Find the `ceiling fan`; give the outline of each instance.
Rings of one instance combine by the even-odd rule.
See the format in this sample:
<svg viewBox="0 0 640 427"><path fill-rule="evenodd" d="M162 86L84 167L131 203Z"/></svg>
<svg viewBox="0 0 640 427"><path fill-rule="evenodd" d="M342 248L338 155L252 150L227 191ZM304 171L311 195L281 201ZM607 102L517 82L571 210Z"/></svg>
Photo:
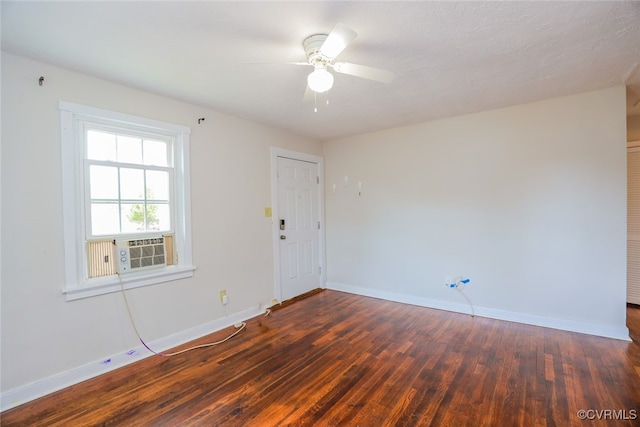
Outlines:
<svg viewBox="0 0 640 427"><path fill-rule="evenodd" d="M327 92L333 85L334 77L327 69L332 68L335 72L354 76L385 83L391 82L394 78L394 73L388 70L344 62L332 62L357 36L357 32L339 22L329 34L315 34L304 39L303 45L307 58L307 62L296 62L295 65L311 65L315 69L308 75L307 82L308 88L317 93Z"/></svg>

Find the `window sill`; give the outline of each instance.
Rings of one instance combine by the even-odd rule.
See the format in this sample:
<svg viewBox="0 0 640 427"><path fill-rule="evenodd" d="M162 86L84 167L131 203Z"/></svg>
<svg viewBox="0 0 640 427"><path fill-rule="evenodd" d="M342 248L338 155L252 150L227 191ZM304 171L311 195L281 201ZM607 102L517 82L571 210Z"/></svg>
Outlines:
<svg viewBox="0 0 640 427"><path fill-rule="evenodd" d="M67 301L71 301L121 291L123 286L127 290L180 279L192 277L196 268L195 266L172 266L156 270L137 273L131 273L121 276L122 286L121 285L117 275L100 278L92 279L83 286L72 288L65 288L63 291Z"/></svg>

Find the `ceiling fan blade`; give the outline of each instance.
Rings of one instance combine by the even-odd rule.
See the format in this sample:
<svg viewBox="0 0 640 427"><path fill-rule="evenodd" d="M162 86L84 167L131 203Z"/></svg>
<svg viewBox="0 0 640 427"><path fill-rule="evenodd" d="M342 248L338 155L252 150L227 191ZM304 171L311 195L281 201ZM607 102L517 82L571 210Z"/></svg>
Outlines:
<svg viewBox="0 0 640 427"><path fill-rule="evenodd" d="M332 65L333 68L336 72L363 78L380 82L387 83L391 82L394 78L394 74L392 71L361 65L342 62L338 62Z"/></svg>
<svg viewBox="0 0 640 427"><path fill-rule="evenodd" d="M303 62L244 62L241 64L246 65L300 65L307 66L312 65L307 61Z"/></svg>
<svg viewBox="0 0 640 427"><path fill-rule="evenodd" d="M328 36L320 48L321 54L332 60L340 54L347 46L350 43L357 37L357 33L350 28L340 23L338 23Z"/></svg>

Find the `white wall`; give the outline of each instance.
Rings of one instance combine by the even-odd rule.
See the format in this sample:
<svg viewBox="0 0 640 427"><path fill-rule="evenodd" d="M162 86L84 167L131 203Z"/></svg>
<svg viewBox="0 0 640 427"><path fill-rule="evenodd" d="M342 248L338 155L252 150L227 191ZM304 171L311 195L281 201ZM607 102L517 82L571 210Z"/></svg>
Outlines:
<svg viewBox="0 0 640 427"><path fill-rule="evenodd" d="M317 155L321 154L321 144L315 141L209 110L8 54L2 53L2 297L1 303L2 345L2 390L4 397L19 399L38 389L38 384L29 389L30 383L39 382L43 391L68 379L63 373L76 370L93 374L100 361L139 346L126 315L121 294L113 294L67 302L62 292L64 274L63 269L60 140L58 101L63 100L179 124L191 127L193 261L198 268L193 278L132 290L129 294L140 331L148 341L160 341L204 325L229 325L233 314L258 312L259 304L269 304L274 296L271 220L264 217L264 207L270 206L270 147L275 146ZM223 287L228 290L229 301L226 314L219 302L218 293ZM45 76L44 86L38 86L39 76ZM28 389L21 394L11 392L22 387ZM201 116L206 119L201 125L196 122ZM12 402L3 402L3 407L12 406Z"/></svg>
<svg viewBox="0 0 640 427"><path fill-rule="evenodd" d="M482 315L620 338L629 338L625 323L626 262L626 135L624 86L331 141L324 144L326 198L328 287L367 295L466 312L470 310L462 295L443 286L445 276L469 275L471 282L464 292ZM357 195L357 182L362 182L362 196ZM349 176L349 187L344 187L344 176Z"/></svg>

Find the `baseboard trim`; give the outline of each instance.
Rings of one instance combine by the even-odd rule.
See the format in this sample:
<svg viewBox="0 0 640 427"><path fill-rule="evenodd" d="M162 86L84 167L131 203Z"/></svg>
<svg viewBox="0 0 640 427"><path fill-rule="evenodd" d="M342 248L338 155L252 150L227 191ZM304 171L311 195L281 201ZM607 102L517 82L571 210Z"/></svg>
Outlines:
<svg viewBox="0 0 640 427"><path fill-rule="evenodd" d="M624 327L618 328L566 319L562 319L496 309L474 306L474 311L477 316L550 328L627 341L631 341L628 328ZM470 314L471 312L469 305L440 300L431 299L355 286L343 283L328 281L325 288L339 291L391 301L461 313Z"/></svg>
<svg viewBox="0 0 640 427"><path fill-rule="evenodd" d="M325 290L324 288L316 288L312 290L300 295L280 303L275 304L268 309L271 311L276 311L296 302L321 292Z"/></svg>
<svg viewBox="0 0 640 427"><path fill-rule="evenodd" d="M0 411L4 411L23 404L62 389L149 357L154 355L141 344L123 353L114 354L97 361L80 366L5 392L0 393ZM181 345L254 317L263 313L258 306L197 326L167 337L148 343L150 347L156 351L161 352Z"/></svg>

